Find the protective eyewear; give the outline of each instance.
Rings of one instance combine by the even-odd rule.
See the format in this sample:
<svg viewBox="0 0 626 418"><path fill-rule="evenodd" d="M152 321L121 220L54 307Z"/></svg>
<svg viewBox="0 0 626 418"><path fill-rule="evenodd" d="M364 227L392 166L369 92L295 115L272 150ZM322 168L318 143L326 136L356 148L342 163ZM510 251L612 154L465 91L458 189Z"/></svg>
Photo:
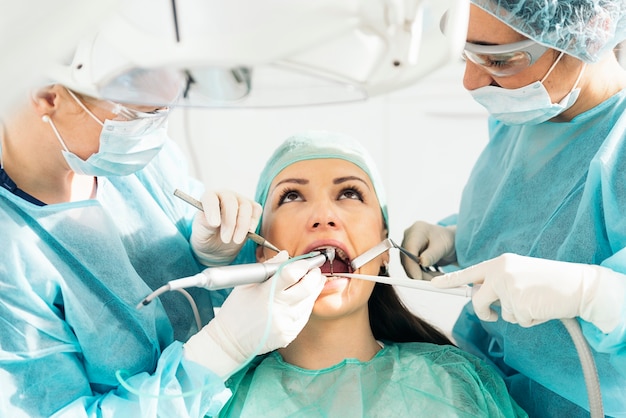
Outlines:
<svg viewBox="0 0 626 418"><path fill-rule="evenodd" d="M169 113L169 107L161 107L138 105L136 107L130 107L126 105L107 100L98 99L87 96L81 95L82 101L99 108L114 114L116 116L111 120L130 121L140 119L155 119L167 117Z"/></svg>
<svg viewBox="0 0 626 418"><path fill-rule="evenodd" d="M508 44L498 45L483 45L466 42L463 57L485 69L486 71L495 76L500 77L512 76L520 72L534 64L549 48L539 44L532 40L528 39L522 41Z"/></svg>
<svg viewBox="0 0 626 418"><path fill-rule="evenodd" d="M115 120L123 120L127 121L141 119L151 119L165 117L169 114L169 107L160 107L152 110L146 111L142 111L128 107L118 103L109 102L113 107L111 111L116 115Z"/></svg>

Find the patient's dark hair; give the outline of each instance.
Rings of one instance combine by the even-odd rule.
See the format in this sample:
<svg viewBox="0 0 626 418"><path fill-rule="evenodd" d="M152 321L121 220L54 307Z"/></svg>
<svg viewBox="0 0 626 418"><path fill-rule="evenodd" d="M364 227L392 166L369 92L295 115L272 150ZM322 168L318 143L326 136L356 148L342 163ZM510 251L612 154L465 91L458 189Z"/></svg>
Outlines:
<svg viewBox="0 0 626 418"><path fill-rule="evenodd" d="M393 287L387 284L376 283L368 303L369 311L369 319L375 339L396 342L425 342L443 345L454 345L444 334L432 325L410 312L401 300Z"/></svg>

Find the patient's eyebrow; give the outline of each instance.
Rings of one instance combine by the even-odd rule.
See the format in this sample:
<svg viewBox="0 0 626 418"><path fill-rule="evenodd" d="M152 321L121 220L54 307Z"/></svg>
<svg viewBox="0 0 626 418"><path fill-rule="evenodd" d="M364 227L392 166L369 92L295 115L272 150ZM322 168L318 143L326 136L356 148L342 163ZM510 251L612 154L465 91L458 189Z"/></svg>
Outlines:
<svg viewBox="0 0 626 418"><path fill-rule="evenodd" d="M298 178L286 178L288 179L284 179L278 182L275 186L276 187L280 186L282 184L287 183L304 184L308 184L310 180Z"/></svg>
<svg viewBox="0 0 626 418"><path fill-rule="evenodd" d="M363 179L357 176L346 176L344 177L339 177L333 180L333 184L338 184L343 183L349 181L354 181L354 180L362 182L369 190L369 186L367 182Z"/></svg>
<svg viewBox="0 0 626 418"><path fill-rule="evenodd" d="M344 176L342 177L338 177L333 180L333 184L339 184L350 181L358 181L362 183L369 189L369 185L365 180L360 177L356 176ZM298 178L288 178L280 181L274 186L277 187L283 184L288 183L293 183L301 185L307 184L310 182L308 179Z"/></svg>

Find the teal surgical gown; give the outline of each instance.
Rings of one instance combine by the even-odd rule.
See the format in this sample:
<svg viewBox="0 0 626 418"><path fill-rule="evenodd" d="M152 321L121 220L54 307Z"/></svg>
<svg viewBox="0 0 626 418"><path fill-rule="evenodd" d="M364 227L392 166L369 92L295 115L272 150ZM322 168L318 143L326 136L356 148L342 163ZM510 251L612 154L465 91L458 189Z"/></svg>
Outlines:
<svg viewBox="0 0 626 418"><path fill-rule="evenodd" d="M457 221L456 250L460 267L466 267L508 252L534 257L580 263L601 265L626 275L626 90L566 123L548 122L532 126L508 126L490 118L489 125L490 140L478 160L464 189ZM493 362L505 373L510 392L530 416L589 417L587 396L581 366L570 336L560 321L553 321L527 329L501 320L493 323L479 321L468 303L454 327L453 335L460 346ZM593 350L603 394L604 412L610 416L626 416L626 311L620 324L611 334L604 334L591 324L580 321L585 336Z"/></svg>
<svg viewBox="0 0 626 418"><path fill-rule="evenodd" d="M139 173L122 177L98 178L97 199L76 202L36 206L0 187L0 375L0 417L49 417L61 409L63 417L98 416L152 417L160 414L173 417L202 416L203 412L219 409L228 391L216 374L182 358L182 343L197 330L190 305L182 294L172 292L137 311L136 305L153 290L170 280L198 273L202 268L193 257L188 241L195 209L172 195L175 187L197 196L203 191L201 185L185 175L185 166L180 151L169 141L158 156ZM224 294L190 288L204 324L213 317L213 306L221 304ZM119 383L117 372L128 388Z"/></svg>
<svg viewBox="0 0 626 418"><path fill-rule="evenodd" d="M315 370L303 369L285 362L278 352L259 357L226 382L234 393L228 405L220 412L220 417L262 417L266 418L289 417L316 418L329 417L472 417L511 418L528 416L511 398L502 379L495 369L475 357L452 346L442 346L425 343L386 343L371 361L363 362L350 358L327 369Z"/></svg>

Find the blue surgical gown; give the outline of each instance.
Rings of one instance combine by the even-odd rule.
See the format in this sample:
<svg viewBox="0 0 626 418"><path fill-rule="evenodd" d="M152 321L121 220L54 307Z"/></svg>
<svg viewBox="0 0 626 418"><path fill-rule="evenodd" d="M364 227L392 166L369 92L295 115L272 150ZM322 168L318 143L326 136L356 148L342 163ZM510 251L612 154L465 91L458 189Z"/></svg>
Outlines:
<svg viewBox="0 0 626 418"><path fill-rule="evenodd" d="M452 346L443 346L425 343L397 343L385 342L384 346L370 361L364 362L353 359L347 359L333 366L319 370L303 369L285 362L277 351L256 359L227 382L234 393L228 405L220 413L220 417L257 418L300 417L304 418L343 417L482 417L503 418L526 417L526 413L512 400L500 375L493 368L474 356Z"/></svg>
<svg viewBox="0 0 626 418"><path fill-rule="evenodd" d="M218 409L229 393L217 375L183 358L182 343L197 330L190 304L182 294L172 292L137 311L136 305L153 290L170 280L195 274L202 269L193 256L188 241L195 209L172 195L175 187L197 196L203 191L201 184L187 176L180 151L171 140L154 160L139 173L122 177L98 178L97 199L66 203L37 206L0 187L0 236L2 241L0 275L0 417L48 417L61 410L63 416L121 416L136 417L167 416L202 416L204 412ZM189 289L199 309L204 324L213 318L213 306L221 304L224 295L200 289ZM121 385L116 373L127 386Z"/></svg>
<svg viewBox="0 0 626 418"><path fill-rule="evenodd" d="M490 140L480 156L464 189L457 220L456 248L459 266L463 268L508 252L533 257L604 266L626 275L626 90L566 123L548 122L532 126L507 126L493 119L489 121ZM531 416L588 416L588 402L581 366L570 336L560 321L556 320L527 329L501 320L493 323L478 321L469 303L462 312L453 330L453 336L460 346L496 364L504 373L512 395ZM611 416L626 416L626 311L620 324L611 334L604 334L591 324L580 321L583 332L593 351L601 384L605 413Z"/></svg>

